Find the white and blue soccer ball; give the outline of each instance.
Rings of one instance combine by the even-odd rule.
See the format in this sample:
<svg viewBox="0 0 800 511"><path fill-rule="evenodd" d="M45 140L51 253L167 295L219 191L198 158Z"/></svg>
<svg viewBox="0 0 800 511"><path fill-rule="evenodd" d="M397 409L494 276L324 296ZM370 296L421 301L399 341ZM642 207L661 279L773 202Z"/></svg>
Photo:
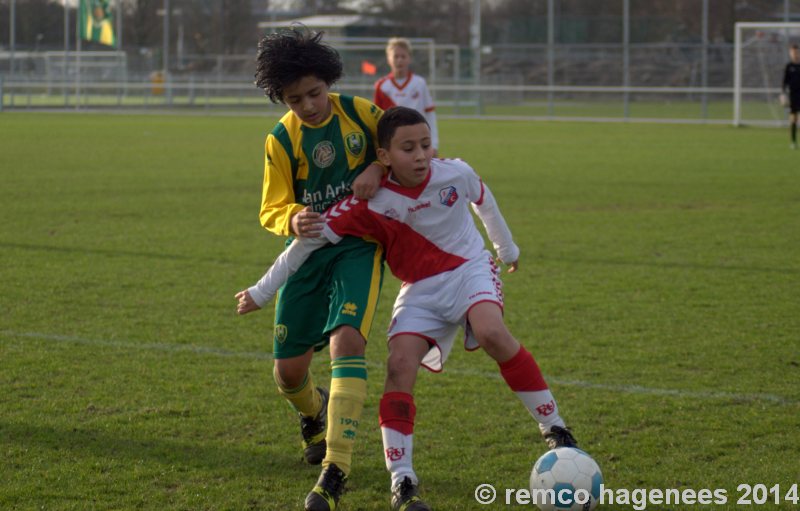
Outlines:
<svg viewBox="0 0 800 511"><path fill-rule="evenodd" d="M568 447L560 447L547 452L537 460L531 472L530 485L532 500L542 511L590 511L596 508L599 501L603 477L598 465L592 457L580 449Z"/></svg>

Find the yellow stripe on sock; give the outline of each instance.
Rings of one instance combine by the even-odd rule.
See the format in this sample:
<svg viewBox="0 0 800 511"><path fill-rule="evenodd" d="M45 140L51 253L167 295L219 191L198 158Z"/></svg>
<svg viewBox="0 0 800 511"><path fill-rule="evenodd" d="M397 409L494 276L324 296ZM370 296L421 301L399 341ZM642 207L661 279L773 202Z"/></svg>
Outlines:
<svg viewBox="0 0 800 511"><path fill-rule="evenodd" d="M299 387L291 389L282 386L277 375L277 371L275 368L273 375L277 385L279 394L285 398L293 407L299 413L307 417L315 417L320 411L322 407L322 400L321 396L313 384L313 379L310 373L308 373L305 380Z"/></svg>
<svg viewBox="0 0 800 511"><path fill-rule="evenodd" d="M364 357L342 357L331 362L332 370L332 378L356 378L367 379L367 374L366 362Z"/></svg>

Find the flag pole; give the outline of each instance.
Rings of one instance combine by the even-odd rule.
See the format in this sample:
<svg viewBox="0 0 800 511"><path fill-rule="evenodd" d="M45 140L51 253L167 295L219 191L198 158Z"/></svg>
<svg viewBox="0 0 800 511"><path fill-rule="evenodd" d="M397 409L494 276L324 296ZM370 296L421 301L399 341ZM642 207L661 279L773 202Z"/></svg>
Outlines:
<svg viewBox="0 0 800 511"><path fill-rule="evenodd" d="M123 0L116 0L116 17L117 15L116 24L116 32L115 36L116 48L118 50L122 50L122 45L123 41L122 36L122 8Z"/></svg>

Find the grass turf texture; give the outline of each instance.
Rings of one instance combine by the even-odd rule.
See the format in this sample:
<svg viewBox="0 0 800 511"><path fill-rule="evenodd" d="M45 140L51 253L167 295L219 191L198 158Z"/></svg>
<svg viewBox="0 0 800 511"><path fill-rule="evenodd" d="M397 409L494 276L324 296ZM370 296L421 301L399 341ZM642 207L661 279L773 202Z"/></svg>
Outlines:
<svg viewBox="0 0 800 511"><path fill-rule="evenodd" d="M506 98L502 95L491 97L479 108L471 98L449 97L445 105L437 108L440 115L461 116L485 115L490 116L515 117L595 118L619 120L627 116L631 119L650 119L699 121L704 120L733 122L733 104L731 99L710 98L704 110L701 97L687 97L676 95L670 99L654 99L648 94L632 95L627 110L620 94L573 94L562 98L557 96L551 111L548 107L547 94L528 94L526 100ZM169 98L163 94L153 95L146 89L129 92L125 95L88 93L82 96L80 108L85 109L111 108L152 109L163 113L173 109L178 113L188 110L202 113L203 108L233 115L269 109L272 115L280 115L284 110L284 106L268 104L265 108L263 95L254 90L243 90L236 94L224 95L216 91L212 95L203 90L190 91L180 88ZM6 92L3 97L3 107L9 109L71 109L76 107L74 95L46 94L32 90L24 92ZM785 109L764 100L745 98L741 105L742 123L776 123L784 121L787 116Z"/></svg>
<svg viewBox="0 0 800 511"><path fill-rule="evenodd" d="M0 307L0 509L298 509L319 471L301 463L298 425L289 407L277 397L271 378L271 309L239 319L232 294L257 279L282 245L258 226L263 138L276 119L266 118L11 114L0 116L0 205ZM520 273L505 276L507 325L537 358L582 446L596 458L611 488L725 488L730 502L712 509L737 509L738 483L781 485L782 494L798 481L800 394L800 266L798 153L790 151L785 130L692 126L443 121L443 154L468 160L492 188L522 250ZM498 376L495 364L484 354L455 350L442 375L421 374L417 389L416 464L425 498L437 509L507 509L505 505L478 506L472 496L477 485L488 482L500 489L526 487L531 464L545 449L528 414ZM386 510L389 492L376 416L386 351L384 331L398 283L388 277L368 349L369 391L344 510ZM312 364L317 383L328 384L327 351ZM692 509L698 506L655 506L647 509ZM767 507L793 510L791 502Z"/></svg>

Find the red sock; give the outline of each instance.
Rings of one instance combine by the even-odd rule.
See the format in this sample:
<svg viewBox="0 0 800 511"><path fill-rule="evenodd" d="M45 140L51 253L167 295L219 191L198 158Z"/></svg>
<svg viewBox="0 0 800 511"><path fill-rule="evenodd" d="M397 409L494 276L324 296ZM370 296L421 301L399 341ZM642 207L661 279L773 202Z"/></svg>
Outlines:
<svg viewBox="0 0 800 511"><path fill-rule="evenodd" d="M416 409L412 395L402 392L386 392L382 397L379 407L379 422L381 427L385 427L393 429L407 435L413 433L413 429Z"/></svg>
<svg viewBox="0 0 800 511"><path fill-rule="evenodd" d="M502 363L498 363L502 376L512 390L516 392L523 391L536 391L549 389L538 366L532 355L521 345L519 351L510 359Z"/></svg>

